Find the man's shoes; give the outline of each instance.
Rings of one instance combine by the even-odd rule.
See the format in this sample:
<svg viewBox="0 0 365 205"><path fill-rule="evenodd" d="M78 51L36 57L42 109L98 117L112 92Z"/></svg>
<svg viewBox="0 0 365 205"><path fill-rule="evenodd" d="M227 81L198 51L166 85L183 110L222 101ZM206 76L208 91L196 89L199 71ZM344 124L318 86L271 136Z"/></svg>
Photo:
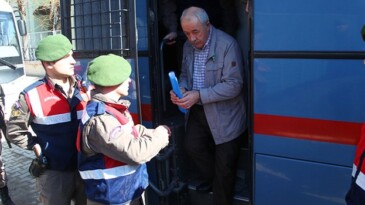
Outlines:
<svg viewBox="0 0 365 205"><path fill-rule="evenodd" d="M11 199L9 195L8 188L9 187L5 186L1 188L0 189L0 194L1 200L3 205L14 205L14 203Z"/></svg>

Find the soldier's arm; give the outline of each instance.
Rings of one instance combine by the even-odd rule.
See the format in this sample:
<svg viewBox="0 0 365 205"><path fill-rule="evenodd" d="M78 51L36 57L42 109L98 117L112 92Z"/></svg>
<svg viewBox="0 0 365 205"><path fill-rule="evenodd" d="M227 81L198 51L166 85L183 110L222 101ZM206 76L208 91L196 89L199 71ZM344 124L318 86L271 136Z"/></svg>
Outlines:
<svg viewBox="0 0 365 205"><path fill-rule="evenodd" d="M19 100L14 103L12 107L9 119L8 126L8 137L11 143L12 143L24 149L27 149L32 150L33 147L36 143L36 138L32 136L32 134L29 130L28 128L31 121L31 117L29 109L25 99L25 95L21 94L20 93Z"/></svg>
<svg viewBox="0 0 365 205"><path fill-rule="evenodd" d="M5 111L5 94L1 85L0 86L0 106L2 107L3 111L4 113Z"/></svg>
<svg viewBox="0 0 365 205"><path fill-rule="evenodd" d="M144 130L144 127L140 126L136 126L134 131L127 126L121 126L117 119L110 115L103 115L93 119L90 126L84 128L84 133L93 133L87 136L88 143L92 150L98 153L102 153L114 159L130 164L141 164L146 162L158 154L158 152L168 144L169 140L169 134L166 128L159 128L155 130ZM145 134L149 132L149 136Z"/></svg>

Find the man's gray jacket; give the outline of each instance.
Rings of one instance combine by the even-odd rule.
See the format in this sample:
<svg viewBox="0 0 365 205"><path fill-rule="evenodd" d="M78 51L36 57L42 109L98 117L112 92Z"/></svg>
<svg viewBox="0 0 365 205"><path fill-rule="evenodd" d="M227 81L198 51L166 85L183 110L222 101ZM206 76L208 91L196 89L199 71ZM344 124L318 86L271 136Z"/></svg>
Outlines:
<svg viewBox="0 0 365 205"><path fill-rule="evenodd" d="M206 65L204 87L199 90L202 105L211 131L216 144L221 144L232 140L236 138L246 130L246 108L244 99L244 89L244 81L243 60L239 45L232 37L222 31L211 26L212 32L210 42L210 48L207 59ZM192 91L193 79L194 49L188 41L184 43L181 73L178 85ZM189 112L186 116L187 119Z"/></svg>

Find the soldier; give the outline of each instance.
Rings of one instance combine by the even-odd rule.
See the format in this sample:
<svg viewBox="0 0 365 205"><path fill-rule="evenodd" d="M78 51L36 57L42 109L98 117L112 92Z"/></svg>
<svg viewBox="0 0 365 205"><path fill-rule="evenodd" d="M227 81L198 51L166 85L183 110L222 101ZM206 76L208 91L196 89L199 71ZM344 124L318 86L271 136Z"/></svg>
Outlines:
<svg viewBox="0 0 365 205"><path fill-rule="evenodd" d="M1 200L4 205L12 205L14 204L12 200L9 195L8 191L6 175L5 169L1 154L2 152L2 140L0 140L0 194ZM5 95L1 86L0 84L0 124L2 135L3 136L5 137L7 133L7 129L6 127L4 109L5 111ZM1 136L1 132L0 134Z"/></svg>
<svg viewBox="0 0 365 205"><path fill-rule="evenodd" d="M132 81L129 77L131 73L131 66L126 60L119 56L112 54L100 56L91 61L87 74L88 79L94 84L95 88L92 92L92 99L88 103L85 112L81 121L80 135L78 138L78 147L80 152L79 169L81 176L85 183L85 189L88 200L87 205L116 204L125 204L136 205L143 204L142 196L148 184L148 175L145 163L155 156L161 149L168 145L170 132L168 127L164 126L159 126L155 129L149 129L139 124L135 125L128 109L130 102L120 98L128 96L129 85Z"/></svg>
<svg viewBox="0 0 365 205"><path fill-rule="evenodd" d="M37 180L37 184L40 194L40 200L43 205L70 205L72 200L77 205L81 205L86 204L86 198L84 193L83 184L77 169L77 156L76 141L78 126L85 106L88 99L84 89L81 86L81 82L79 77L75 75L74 66L76 62L73 56L72 45L67 37L61 34L46 37L40 41L36 50L36 57L41 61L46 73L45 77L37 81L26 88L20 93L18 101L14 103L9 120L8 128L9 132L9 140L16 145L24 149L33 150L37 157L33 162L30 168L30 172ZM29 125L37 136L32 136L32 132L28 130Z"/></svg>
<svg viewBox="0 0 365 205"><path fill-rule="evenodd" d="M346 201L347 205L364 205L365 203L365 184L363 183L365 179L365 161L364 163L365 155L365 124L363 124L359 141L357 145L354 162L353 165L351 186L346 196ZM364 42L365 40L365 25L364 25L361 31L361 35Z"/></svg>

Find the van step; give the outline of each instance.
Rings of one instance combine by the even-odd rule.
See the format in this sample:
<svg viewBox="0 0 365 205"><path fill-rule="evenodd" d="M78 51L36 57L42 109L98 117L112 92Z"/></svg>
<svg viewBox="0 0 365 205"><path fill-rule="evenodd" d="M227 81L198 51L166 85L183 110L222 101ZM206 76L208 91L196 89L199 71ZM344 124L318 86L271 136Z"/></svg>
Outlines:
<svg viewBox="0 0 365 205"><path fill-rule="evenodd" d="M205 192L211 192L212 188L211 184L206 182L189 182L188 185L188 189L191 190Z"/></svg>
<svg viewBox="0 0 365 205"><path fill-rule="evenodd" d="M208 192L204 192L192 190L189 189L188 192L188 197L187 204L192 205L196 205L213 204L213 201L212 192L206 193ZM240 196L234 196L234 198L233 205L248 205L250 204L250 200L248 198Z"/></svg>

